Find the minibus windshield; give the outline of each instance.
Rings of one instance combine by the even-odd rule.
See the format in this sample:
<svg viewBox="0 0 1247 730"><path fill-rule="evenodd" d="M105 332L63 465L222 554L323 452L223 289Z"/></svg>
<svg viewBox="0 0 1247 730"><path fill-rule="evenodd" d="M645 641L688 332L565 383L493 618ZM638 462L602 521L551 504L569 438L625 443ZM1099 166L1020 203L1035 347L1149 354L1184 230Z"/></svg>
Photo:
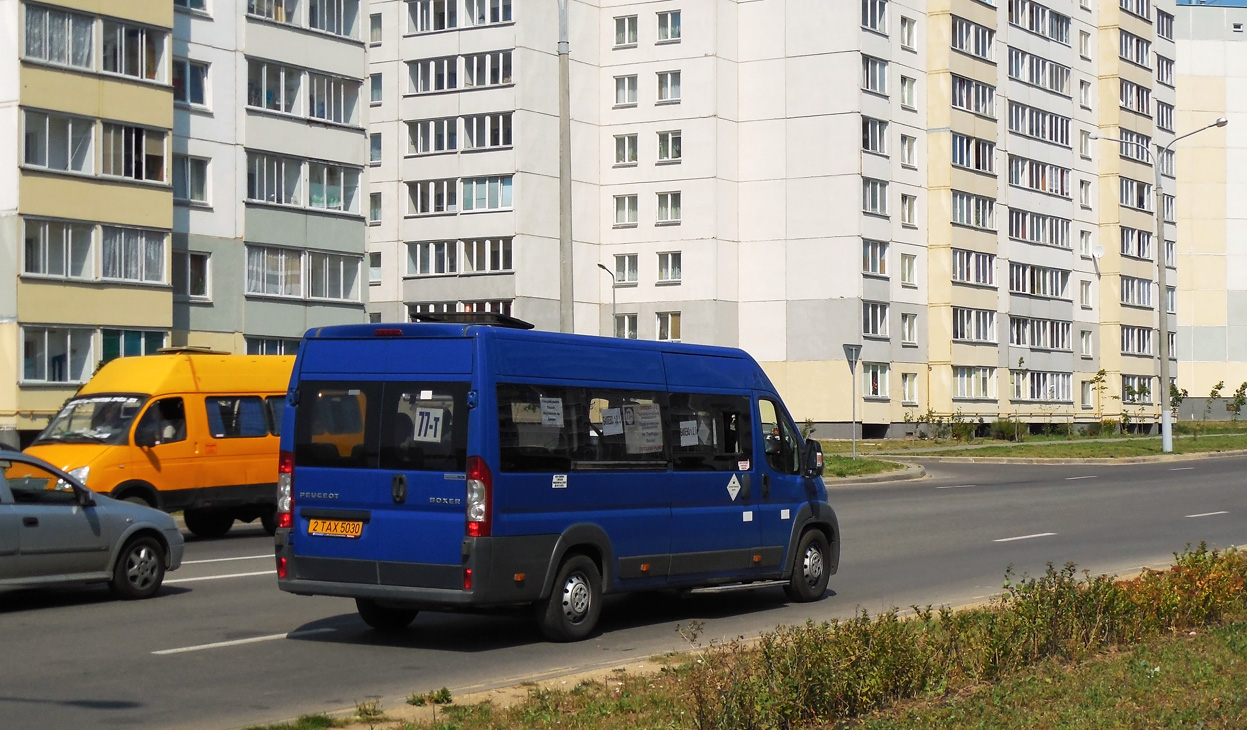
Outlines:
<svg viewBox="0 0 1247 730"><path fill-rule="evenodd" d="M35 440L34 445L56 443L90 443L112 445L122 445L128 443L128 435L132 424L146 399L142 396L126 395L92 396L75 399L66 404L53 420Z"/></svg>

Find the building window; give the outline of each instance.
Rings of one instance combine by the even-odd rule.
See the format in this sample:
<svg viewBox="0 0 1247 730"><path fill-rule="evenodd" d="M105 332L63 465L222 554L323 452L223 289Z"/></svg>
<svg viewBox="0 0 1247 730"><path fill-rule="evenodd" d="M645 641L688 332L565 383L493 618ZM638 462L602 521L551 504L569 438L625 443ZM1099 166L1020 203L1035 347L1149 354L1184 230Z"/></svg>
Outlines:
<svg viewBox="0 0 1247 730"><path fill-rule="evenodd" d="M89 174L93 172L93 134L96 124L90 119L27 111L24 114L24 152L23 163L28 166Z"/></svg>
<svg viewBox="0 0 1247 730"><path fill-rule="evenodd" d="M682 158L682 135L680 130L658 132L658 153L657 158L659 162L679 162Z"/></svg>
<svg viewBox="0 0 1247 730"><path fill-rule="evenodd" d="M462 273L466 274L475 273L484 273L507 272L513 270L513 239L509 237L501 238L467 240L463 241L463 264Z"/></svg>
<svg viewBox="0 0 1247 730"><path fill-rule="evenodd" d="M968 78L952 75L952 106L979 115L995 118L994 107L995 88L988 84Z"/></svg>
<svg viewBox="0 0 1247 730"><path fill-rule="evenodd" d="M635 314L617 314L614 318L614 335L617 338L632 339L638 339L637 326L638 316Z"/></svg>
<svg viewBox="0 0 1247 730"><path fill-rule="evenodd" d="M1128 227L1122 226L1120 230L1120 253L1124 256L1147 260L1152 260L1152 233Z"/></svg>
<svg viewBox="0 0 1247 730"><path fill-rule="evenodd" d="M302 78L302 72L296 69L275 64L252 60L248 60L248 106L287 113L294 113Z"/></svg>
<svg viewBox="0 0 1247 730"><path fill-rule="evenodd" d="M92 51L94 19L90 16L31 5L25 5L25 44L24 55L26 59L89 70L93 70L94 62Z"/></svg>
<svg viewBox="0 0 1247 730"><path fill-rule="evenodd" d="M901 134L901 161L902 165L910 167L916 167L916 138L912 136Z"/></svg>
<svg viewBox="0 0 1247 730"><path fill-rule="evenodd" d="M882 276L888 275L887 258L889 245L885 241L863 240L863 257L862 272Z"/></svg>
<svg viewBox="0 0 1247 730"><path fill-rule="evenodd" d="M615 77L615 106L625 106L636 105L637 101L637 76L633 75L625 76Z"/></svg>
<svg viewBox="0 0 1247 730"><path fill-rule="evenodd" d="M247 355L293 355L297 353L300 341L296 339L288 339L245 337Z"/></svg>
<svg viewBox="0 0 1247 730"><path fill-rule="evenodd" d="M994 175L995 146L994 142L957 133L953 133L951 137L952 143L952 163L956 166L976 171Z"/></svg>
<svg viewBox="0 0 1247 730"><path fill-rule="evenodd" d="M619 17L614 18L615 30L615 34L614 47L628 47L637 45L637 33L638 19L636 15L631 16Z"/></svg>
<svg viewBox="0 0 1247 730"><path fill-rule="evenodd" d="M887 10L888 0L862 0L862 13L861 26L887 35L888 28L887 23Z"/></svg>
<svg viewBox="0 0 1247 730"><path fill-rule="evenodd" d="M625 284L635 284L638 280L638 254L623 254L621 255L615 255L615 281L616 285Z"/></svg>
<svg viewBox="0 0 1247 730"><path fill-rule="evenodd" d="M512 52L510 50L475 54L464 56L464 88L468 88L503 85L512 83Z"/></svg>
<svg viewBox="0 0 1247 730"><path fill-rule="evenodd" d="M210 259L209 253L193 252L181 252L175 251L172 256L172 285L174 294L185 296L194 299L210 299L209 267Z"/></svg>
<svg viewBox="0 0 1247 730"><path fill-rule="evenodd" d="M901 96L900 101L903 108L916 109L916 79L901 75L900 80Z"/></svg>
<svg viewBox="0 0 1247 730"><path fill-rule="evenodd" d="M205 204L209 203L208 190L208 160L203 158L191 157L183 155L174 155L173 162L173 196L175 200Z"/></svg>
<svg viewBox="0 0 1247 730"><path fill-rule="evenodd" d="M1151 211L1152 188L1151 184L1124 177L1120 177L1120 205L1144 211Z"/></svg>
<svg viewBox="0 0 1247 730"><path fill-rule="evenodd" d="M417 155L453 151L457 149L457 118L450 118L424 120L408 123L408 154ZM475 125L468 125L467 127L470 133Z"/></svg>
<svg viewBox="0 0 1247 730"><path fill-rule="evenodd" d="M412 93L419 94L458 89L457 76L457 57L446 57L416 61L408 63L410 89Z"/></svg>
<svg viewBox="0 0 1247 730"><path fill-rule="evenodd" d="M658 102L678 102L681 98L681 72L677 71L670 71L657 73L658 81Z"/></svg>
<svg viewBox="0 0 1247 730"><path fill-rule="evenodd" d="M370 252L368 255L368 266L369 284L381 284L383 271L382 266L382 252Z"/></svg>
<svg viewBox="0 0 1247 730"><path fill-rule="evenodd" d="M359 12L359 0L308 0L308 28L319 30L333 34L352 38L356 37L355 23Z"/></svg>
<svg viewBox="0 0 1247 730"><path fill-rule="evenodd" d="M282 23L295 24L298 20L298 0L248 0L247 14Z"/></svg>
<svg viewBox="0 0 1247 730"><path fill-rule="evenodd" d="M1175 177L1175 151L1171 149L1164 150L1159 158L1159 162L1162 174L1171 178Z"/></svg>
<svg viewBox="0 0 1247 730"><path fill-rule="evenodd" d="M1092 231L1082 230L1079 233L1080 239L1079 252L1081 257L1086 258L1090 258L1093 256Z"/></svg>
<svg viewBox="0 0 1247 730"><path fill-rule="evenodd" d="M102 349L101 365L119 357L126 357L156 354L159 350L165 346L165 333L161 331L143 330L104 329L101 331Z"/></svg>
<svg viewBox="0 0 1247 730"><path fill-rule="evenodd" d="M908 344L912 345L917 344L917 315L914 313L901 313L901 339L903 344Z"/></svg>
<svg viewBox="0 0 1247 730"><path fill-rule="evenodd" d="M916 50L916 22L914 19L902 16L900 23L900 41L903 49L912 51Z"/></svg>
<svg viewBox="0 0 1247 730"><path fill-rule="evenodd" d="M1051 216L1028 211L1016 207L1009 210L1009 226L1008 235L1012 239L1069 249L1071 245L1069 236L1070 220L1059 216Z"/></svg>
<svg viewBox="0 0 1247 730"><path fill-rule="evenodd" d="M91 375L93 331L89 329L22 326L22 381L33 383L41 382L52 383L84 383Z"/></svg>
<svg viewBox="0 0 1247 730"><path fill-rule="evenodd" d="M863 319L863 334L868 336L885 338L889 336L888 315L889 307L887 303L879 302L863 301L862 305Z"/></svg>
<svg viewBox="0 0 1247 730"><path fill-rule="evenodd" d="M1030 371L1015 370L1011 372L1012 388L1012 399L1046 402L1071 402L1071 373Z"/></svg>
<svg viewBox="0 0 1247 730"><path fill-rule="evenodd" d="M1079 292L1080 306L1084 308L1090 308L1092 305L1092 290L1090 281L1080 281L1079 284L1080 288Z"/></svg>
<svg viewBox="0 0 1247 730"><path fill-rule="evenodd" d="M864 55L862 59L862 89L883 95L887 94L888 61Z"/></svg>
<svg viewBox="0 0 1247 730"><path fill-rule="evenodd" d="M247 200L287 205L299 205L301 201L301 184L302 164L297 160L258 153L248 153L247 182Z"/></svg>
<svg viewBox="0 0 1247 730"><path fill-rule="evenodd" d="M1151 92L1148 88L1124 79L1120 79L1119 88L1119 104L1121 108L1146 116L1150 116L1151 100Z"/></svg>
<svg viewBox="0 0 1247 730"><path fill-rule="evenodd" d="M1173 131L1173 121L1174 109L1173 105L1158 101L1157 104L1156 125L1160 129L1171 132Z"/></svg>
<svg viewBox="0 0 1247 730"><path fill-rule="evenodd" d="M510 22L512 18L512 0L465 0L465 20L467 24L475 26ZM454 5L454 0L446 0L448 4Z"/></svg>
<svg viewBox="0 0 1247 730"><path fill-rule="evenodd" d="M968 367L957 366L953 367L954 387L953 397L963 399L996 399L996 372L994 368L986 367Z"/></svg>
<svg viewBox="0 0 1247 730"><path fill-rule="evenodd" d="M457 241L438 241L436 242L423 242L409 244L409 252L408 271L409 275L422 276L453 274L458 273Z"/></svg>
<svg viewBox="0 0 1247 730"><path fill-rule="evenodd" d="M359 91L358 82L316 74L308 74L309 100L309 117L342 124L353 124L357 122L356 113Z"/></svg>
<svg viewBox="0 0 1247 730"><path fill-rule="evenodd" d="M1134 35L1124 30L1119 29L1119 57L1123 60L1142 67L1150 69L1151 45L1149 41Z"/></svg>
<svg viewBox="0 0 1247 730"><path fill-rule="evenodd" d="M1010 261L1010 273L1009 290L1012 293L1059 299L1067 298L1067 288L1070 272L1065 270Z"/></svg>
<svg viewBox="0 0 1247 730"><path fill-rule="evenodd" d="M674 11L662 12L657 13L657 36L658 42L678 42L681 38L681 12L678 10Z"/></svg>
<svg viewBox="0 0 1247 730"><path fill-rule="evenodd" d="M1119 4L1122 9L1136 16L1145 20L1150 20L1150 0L1119 0Z"/></svg>
<svg viewBox="0 0 1247 730"><path fill-rule="evenodd" d="M359 301L358 280L362 261L361 257L317 252L308 252L308 285L310 298L346 301Z"/></svg>
<svg viewBox="0 0 1247 730"><path fill-rule="evenodd" d="M166 282L165 271L165 251L166 233L139 229L102 226L101 273L103 279L150 284L162 284Z"/></svg>
<svg viewBox="0 0 1247 730"><path fill-rule="evenodd" d="M464 117L465 143L465 149L478 149L511 147L513 143L513 125L511 112L484 114ZM453 132L454 119L450 119L450 124Z"/></svg>
<svg viewBox="0 0 1247 730"><path fill-rule="evenodd" d="M1130 375L1122 374L1122 394L1121 398L1123 403L1151 404L1153 402L1152 395L1152 376Z"/></svg>
<svg viewBox="0 0 1247 730"><path fill-rule="evenodd" d="M992 254L959 249L952 249L952 255L953 265L952 280L958 282L988 286L996 286L995 275L996 257Z"/></svg>
<svg viewBox="0 0 1247 730"><path fill-rule="evenodd" d="M370 95L370 105L377 105L381 104L383 100L383 90L382 83L383 75L379 73L369 75Z"/></svg>
<svg viewBox="0 0 1247 730"><path fill-rule="evenodd" d="M663 252L658 254L658 282L663 283L678 283L681 279L681 252Z"/></svg>
<svg viewBox="0 0 1247 730"><path fill-rule="evenodd" d="M1174 267L1176 260L1176 241L1170 240L1164 241L1165 261L1167 267Z"/></svg>
<svg viewBox="0 0 1247 730"><path fill-rule="evenodd" d="M1086 81L1080 80L1079 94L1080 106L1086 109L1091 109L1091 84Z"/></svg>
<svg viewBox="0 0 1247 730"><path fill-rule="evenodd" d="M902 193L900 203L901 221L904 226L916 226L916 196L909 194Z"/></svg>
<svg viewBox="0 0 1247 730"><path fill-rule="evenodd" d="M453 179L443 179L412 182L408 183L409 215L422 215L458 212L457 181Z"/></svg>
<svg viewBox="0 0 1247 730"><path fill-rule="evenodd" d="M1173 41L1174 21L1174 16L1158 8L1156 10L1156 32L1158 37Z"/></svg>
<svg viewBox="0 0 1247 730"><path fill-rule="evenodd" d="M863 396L871 398L889 398L889 365L885 363L873 363L867 362L862 364L863 380Z"/></svg>
<svg viewBox="0 0 1247 730"><path fill-rule="evenodd" d="M993 343L997 343L996 330L996 312L988 310L952 307L952 340L959 341Z"/></svg>
<svg viewBox="0 0 1247 730"><path fill-rule="evenodd" d="M1067 96L1069 92L1070 68L1033 54L1010 47L1009 52L1009 62L1008 71L1009 77L1020 82Z"/></svg>
<svg viewBox="0 0 1247 730"><path fill-rule="evenodd" d="M309 207L348 212L356 212L356 200L360 171L352 168L314 162L310 162L308 166L309 188Z"/></svg>
<svg viewBox="0 0 1247 730"><path fill-rule="evenodd" d="M900 259L900 275L902 285L916 286L917 282L916 265L916 254L901 254Z"/></svg>
<svg viewBox="0 0 1247 730"><path fill-rule="evenodd" d="M1080 130L1079 135L1079 148L1080 156L1086 159L1091 159L1091 138L1089 130Z"/></svg>
<svg viewBox="0 0 1247 730"><path fill-rule="evenodd" d="M887 155L887 131L889 125L887 121L862 116L862 150Z"/></svg>
<svg viewBox="0 0 1247 730"><path fill-rule="evenodd" d="M1152 298L1153 284L1151 280L1122 275L1120 279L1120 302L1125 305L1144 307L1152 308Z"/></svg>
<svg viewBox="0 0 1247 730"><path fill-rule="evenodd" d="M370 14L370 44L374 45L378 45L382 44L383 26L382 15L379 13Z"/></svg>
<svg viewBox="0 0 1247 730"><path fill-rule="evenodd" d="M619 135L615 136L615 165L635 165L637 161L637 134L630 134L628 135Z"/></svg>
<svg viewBox="0 0 1247 730"><path fill-rule="evenodd" d="M952 34L951 45L954 49L988 61L993 60L994 30L954 15L952 19Z"/></svg>
<svg viewBox="0 0 1247 730"><path fill-rule="evenodd" d="M167 32L159 30L104 20L101 43L103 60L102 69L107 72L156 81L164 81L163 70Z"/></svg>
<svg viewBox="0 0 1247 730"><path fill-rule="evenodd" d="M1154 331L1149 327L1141 327L1121 325L1120 329L1121 341L1121 352L1125 354L1146 355L1153 355L1152 337Z"/></svg>
<svg viewBox="0 0 1247 730"><path fill-rule="evenodd" d="M677 224L681 222L681 192L664 192L657 194L657 224Z"/></svg>
<svg viewBox="0 0 1247 730"><path fill-rule="evenodd" d="M660 312L656 314L657 324L657 341L677 342L681 341L681 312Z"/></svg>
<svg viewBox="0 0 1247 730"><path fill-rule="evenodd" d="M383 145L383 140L382 133L369 133L369 158L370 164L380 164L382 159Z"/></svg>
<svg viewBox="0 0 1247 730"><path fill-rule="evenodd" d="M1166 287L1166 312L1170 314L1176 314L1176 287Z"/></svg>
<svg viewBox="0 0 1247 730"><path fill-rule="evenodd" d="M1169 86L1174 86L1174 61L1158 54L1156 57L1157 63L1157 81L1162 84Z"/></svg>
<svg viewBox="0 0 1247 730"><path fill-rule="evenodd" d="M25 219L24 225L23 273L33 275L82 279L91 279L94 275L94 257L92 248L94 225Z"/></svg>
<svg viewBox="0 0 1247 730"><path fill-rule="evenodd" d="M1066 351L1070 350L1070 340L1071 322L1057 320L1028 318L1013 316L1010 320L1010 345L1038 349Z"/></svg>
<svg viewBox="0 0 1247 730"><path fill-rule="evenodd" d="M615 213L615 220L614 225L618 227L623 226L636 226L638 221L637 211L638 195L623 195L614 197Z"/></svg>
<svg viewBox="0 0 1247 730"><path fill-rule="evenodd" d="M463 186L462 209L465 212L476 210L491 210L508 209L512 207L512 185L513 175L473 178L465 178L462 182Z"/></svg>
<svg viewBox="0 0 1247 730"><path fill-rule="evenodd" d="M206 104L206 86L208 70L207 64L181 59L175 59L173 63L173 83L174 101L193 105L202 106Z"/></svg>
<svg viewBox="0 0 1247 730"><path fill-rule="evenodd" d="M382 194L378 192L370 193L369 200L369 224L375 224L380 223L382 219Z"/></svg>
<svg viewBox="0 0 1247 730"><path fill-rule="evenodd" d="M1070 118L1057 114L1010 101L1008 123L1009 131L1025 136L1066 147L1070 145L1069 136Z"/></svg>
<svg viewBox="0 0 1247 730"><path fill-rule="evenodd" d="M917 404L917 373L902 373L902 399L905 404Z"/></svg>
<svg viewBox="0 0 1247 730"><path fill-rule="evenodd" d="M887 198L888 182L869 178L863 178L863 200L862 205L863 212L880 215L887 215Z"/></svg>
<svg viewBox="0 0 1247 730"><path fill-rule="evenodd" d="M1078 45L1080 57L1089 60L1090 58L1090 42L1091 36L1088 31L1079 31L1079 43Z"/></svg>
<svg viewBox="0 0 1247 730"><path fill-rule="evenodd" d="M1086 330L1080 330L1080 355L1083 357L1088 358L1093 356L1093 338L1092 331Z"/></svg>
<svg viewBox="0 0 1247 730"><path fill-rule="evenodd" d="M303 293L302 280L302 252L297 249L252 246L248 245L246 249L246 293L287 297L301 297Z"/></svg>
<svg viewBox="0 0 1247 730"><path fill-rule="evenodd" d="M952 223L988 230L995 230L994 213L995 199L953 190L952 197L953 208L952 217Z"/></svg>
<svg viewBox="0 0 1247 730"><path fill-rule="evenodd" d="M1065 45L1069 45L1070 18L1066 16L1051 10L1046 6L1032 0L1012 0L1009 5L1009 22L1036 34L1056 41Z"/></svg>

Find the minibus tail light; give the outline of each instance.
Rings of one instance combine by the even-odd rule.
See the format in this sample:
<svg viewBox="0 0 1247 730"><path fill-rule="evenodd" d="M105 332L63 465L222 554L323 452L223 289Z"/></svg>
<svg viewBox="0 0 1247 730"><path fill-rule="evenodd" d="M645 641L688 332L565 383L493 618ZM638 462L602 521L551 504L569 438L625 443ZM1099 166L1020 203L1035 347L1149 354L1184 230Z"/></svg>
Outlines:
<svg viewBox="0 0 1247 730"><path fill-rule="evenodd" d="M288 528L293 527L293 508L294 504L293 477L294 455L286 450L279 453L276 502L277 508L277 528Z"/></svg>
<svg viewBox="0 0 1247 730"><path fill-rule="evenodd" d="M491 515L492 477L488 467L482 458L474 456L467 460L467 500L466 513L467 521L466 534L471 537L488 537L491 533Z"/></svg>

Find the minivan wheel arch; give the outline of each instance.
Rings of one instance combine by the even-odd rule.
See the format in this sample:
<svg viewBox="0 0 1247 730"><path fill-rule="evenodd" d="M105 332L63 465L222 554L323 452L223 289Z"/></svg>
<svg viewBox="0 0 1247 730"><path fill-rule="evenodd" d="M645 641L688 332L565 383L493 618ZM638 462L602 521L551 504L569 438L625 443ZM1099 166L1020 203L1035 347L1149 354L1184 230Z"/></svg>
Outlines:
<svg viewBox="0 0 1247 730"><path fill-rule="evenodd" d="M570 526L560 535L553 550L543 578L540 598L545 600L551 593L559 570L563 563L570 555L584 554L596 563L602 580L602 593L608 592L613 578L613 552L609 538L603 529L595 524L583 523Z"/></svg>
<svg viewBox="0 0 1247 730"><path fill-rule="evenodd" d="M794 526L787 550L788 557L782 577L786 580L790 578L798 560L797 547L805 533L811 530L820 530L828 542L830 563L827 567L829 574L834 575L838 569L840 546L837 516L829 506L815 503L813 510L810 503L805 503L799 510L793 522Z"/></svg>
<svg viewBox="0 0 1247 730"><path fill-rule="evenodd" d="M133 497L142 498L149 506L161 508L161 502L158 491L149 483L139 480L135 480L122 483L113 489L109 494L112 498L123 501Z"/></svg>

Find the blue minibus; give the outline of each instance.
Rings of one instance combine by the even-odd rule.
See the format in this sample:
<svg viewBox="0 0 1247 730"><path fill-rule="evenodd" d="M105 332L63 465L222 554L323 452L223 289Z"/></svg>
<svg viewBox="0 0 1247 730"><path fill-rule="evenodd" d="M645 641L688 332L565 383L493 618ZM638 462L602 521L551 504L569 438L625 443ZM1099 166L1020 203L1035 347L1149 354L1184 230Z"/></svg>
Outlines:
<svg viewBox="0 0 1247 730"><path fill-rule="evenodd" d="M351 597L368 626L389 632L407 627L420 610L471 611L531 606L544 636L555 641L580 640L594 631L604 594L781 581L790 600L820 600L839 564L839 525L821 478L824 457L817 441L804 441L761 366L739 349L541 332L511 317L437 315L450 321L335 326L309 330L300 344L287 399L279 465L276 553L279 588L295 594Z"/></svg>

